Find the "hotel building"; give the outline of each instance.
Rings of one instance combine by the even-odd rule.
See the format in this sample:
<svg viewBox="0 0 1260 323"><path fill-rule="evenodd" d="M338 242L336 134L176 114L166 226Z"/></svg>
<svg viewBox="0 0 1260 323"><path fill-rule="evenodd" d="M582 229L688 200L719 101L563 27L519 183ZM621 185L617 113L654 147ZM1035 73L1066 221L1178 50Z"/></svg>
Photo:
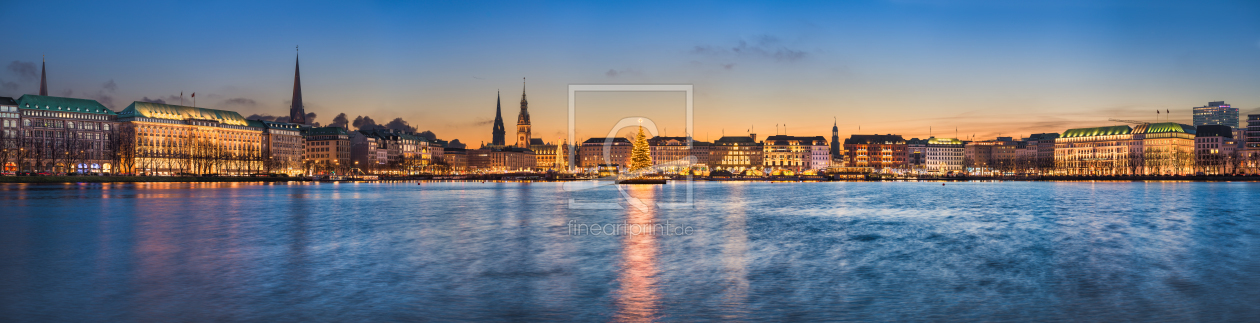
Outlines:
<svg viewBox="0 0 1260 323"><path fill-rule="evenodd" d="M128 143L124 145L122 153L132 161L121 165L122 172L153 175L204 174L251 174L263 171L262 129L249 126L248 122L237 112L175 105L135 101L117 115Z"/></svg>
<svg viewBox="0 0 1260 323"><path fill-rule="evenodd" d="M926 140L924 151L924 164L926 171L943 174L953 171L959 171L963 169L964 149L964 143L958 139L952 138L939 138L931 137Z"/></svg>
<svg viewBox="0 0 1260 323"><path fill-rule="evenodd" d="M820 170L826 169L829 165L830 156L829 152L830 148L825 138L821 136L804 137L781 135L768 136L762 144L763 150L763 165L771 174L788 175L803 173L815 173Z"/></svg>
<svg viewBox="0 0 1260 323"><path fill-rule="evenodd" d="M714 142L710 149L709 161L712 171L727 171L733 174L739 174L749 170L754 170L760 174L763 163L764 153L762 143L756 141L756 134L751 134L747 136L725 136Z"/></svg>
<svg viewBox="0 0 1260 323"><path fill-rule="evenodd" d="M1065 175L1125 175L1186 174L1192 172L1194 164L1195 127L1176 123L1155 123L1133 126L1117 126L1071 129L1065 131L1061 137L1056 139L1055 154L1056 172Z"/></svg>

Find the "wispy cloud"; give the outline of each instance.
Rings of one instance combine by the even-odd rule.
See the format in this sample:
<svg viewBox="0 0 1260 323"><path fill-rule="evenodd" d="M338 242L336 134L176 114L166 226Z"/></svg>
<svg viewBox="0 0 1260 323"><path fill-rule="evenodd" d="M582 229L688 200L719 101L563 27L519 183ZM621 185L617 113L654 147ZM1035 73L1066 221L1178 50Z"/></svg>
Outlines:
<svg viewBox="0 0 1260 323"><path fill-rule="evenodd" d="M724 46L704 45L697 45L689 52L693 54L718 58L727 57L769 59L780 62L795 62L807 58L809 54L804 50L789 48L780 38L770 35L762 35L749 39L740 39L737 44ZM724 63L723 68L731 69Z"/></svg>
<svg viewBox="0 0 1260 323"><path fill-rule="evenodd" d="M607 77L614 78L621 76L630 76L641 75L642 73L637 70L633 69L623 69L621 70L609 69L605 74Z"/></svg>
<svg viewBox="0 0 1260 323"><path fill-rule="evenodd" d="M32 62L23 62L14 60L8 66L8 71L16 74L21 81L34 81L39 79L39 71L37 65Z"/></svg>
<svg viewBox="0 0 1260 323"><path fill-rule="evenodd" d="M224 101L221 105L235 106L248 107L252 108L257 106L257 102L254 100L246 98L233 98Z"/></svg>

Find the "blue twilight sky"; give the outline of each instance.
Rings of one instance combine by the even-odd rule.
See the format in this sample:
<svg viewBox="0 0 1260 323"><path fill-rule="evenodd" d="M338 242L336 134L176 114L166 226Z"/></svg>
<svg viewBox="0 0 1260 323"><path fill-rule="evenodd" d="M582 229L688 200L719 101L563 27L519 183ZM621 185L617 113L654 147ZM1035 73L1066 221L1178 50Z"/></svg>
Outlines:
<svg viewBox="0 0 1260 323"><path fill-rule="evenodd" d="M38 61L47 55L50 94L96 99L117 110L144 98L178 102L179 92L198 93L198 106L286 116L292 85L295 45L300 45L305 104L325 125L338 113L370 116L381 123L401 117L417 128L472 144L489 139L496 90L503 90L504 117L511 133L519 110L521 78L526 77L535 136L551 141L565 134L568 83L694 83L697 139L755 131L765 136L784 123L792 135L829 135L834 116L842 133L899 133L912 138L936 135L987 138L1110 124L1108 118L1155 120L1154 110L1172 110L1172 121L1190 122L1190 108L1221 99L1248 113L1260 105L1260 1L1069 1L925 0L789 2L364 2L84 2L3 0L0 10L5 44L0 54L0 95L11 96L38 92ZM602 135L622 116L648 116L674 136L682 133L681 95L580 95L578 135Z"/></svg>

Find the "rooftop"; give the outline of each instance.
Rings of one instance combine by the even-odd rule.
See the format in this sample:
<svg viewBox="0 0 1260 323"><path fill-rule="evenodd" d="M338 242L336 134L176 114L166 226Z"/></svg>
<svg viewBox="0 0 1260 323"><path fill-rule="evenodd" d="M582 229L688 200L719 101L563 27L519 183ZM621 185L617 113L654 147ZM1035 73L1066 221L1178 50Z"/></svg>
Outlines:
<svg viewBox="0 0 1260 323"><path fill-rule="evenodd" d="M849 138L845 139L844 144L904 144L906 143L902 136L889 134L881 135L876 134L872 135L862 135L854 134Z"/></svg>
<svg viewBox="0 0 1260 323"><path fill-rule="evenodd" d="M118 115L94 100L71 98L34 95L28 94L20 97L17 101L19 109L38 110L61 112L69 112L86 113L106 115Z"/></svg>
<svg viewBox="0 0 1260 323"><path fill-rule="evenodd" d="M1126 125L1120 126L1111 126L1087 128L1068 129L1063 133L1062 138L1068 138L1081 137L1096 136L1119 135L1128 134L1132 133L1132 128Z"/></svg>
<svg viewBox="0 0 1260 323"><path fill-rule="evenodd" d="M239 113L231 111L155 103L139 101L135 101L121 112L117 114L121 117L139 117L174 120L188 120L192 119L217 121L223 124L242 126L249 126L248 122Z"/></svg>

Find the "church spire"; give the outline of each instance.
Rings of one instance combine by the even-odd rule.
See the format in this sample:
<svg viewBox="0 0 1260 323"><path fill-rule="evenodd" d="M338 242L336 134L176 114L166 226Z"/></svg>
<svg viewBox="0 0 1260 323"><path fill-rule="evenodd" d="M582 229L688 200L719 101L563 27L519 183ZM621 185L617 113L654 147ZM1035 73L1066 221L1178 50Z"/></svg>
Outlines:
<svg viewBox="0 0 1260 323"><path fill-rule="evenodd" d="M523 78L522 96L520 112L518 116L518 137L517 146L523 148L528 148L532 140L531 125L528 109L528 103L526 99L525 86L525 79Z"/></svg>
<svg viewBox="0 0 1260 323"><path fill-rule="evenodd" d="M40 88L39 95L43 96L47 96L48 94L46 78L46 60L41 56L41 75Z"/></svg>
<svg viewBox="0 0 1260 323"><path fill-rule="evenodd" d="M492 133L492 145L502 146L505 145L505 135L506 133L505 128L501 114L501 94L496 90L496 110Z"/></svg>
<svg viewBox="0 0 1260 323"><path fill-rule="evenodd" d="M300 80L300 57L295 56L295 75L290 114L290 123L303 124L307 124L305 117L304 107L302 99Z"/></svg>

